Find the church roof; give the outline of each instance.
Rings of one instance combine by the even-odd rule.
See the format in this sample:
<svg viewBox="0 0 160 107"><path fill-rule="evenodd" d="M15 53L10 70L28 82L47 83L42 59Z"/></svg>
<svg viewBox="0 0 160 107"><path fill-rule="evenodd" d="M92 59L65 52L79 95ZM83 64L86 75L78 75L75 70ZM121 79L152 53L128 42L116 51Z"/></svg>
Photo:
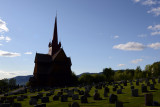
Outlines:
<svg viewBox="0 0 160 107"><path fill-rule="evenodd" d="M45 54L36 53L35 62L41 62L48 63L52 61L52 59L51 55Z"/></svg>
<svg viewBox="0 0 160 107"><path fill-rule="evenodd" d="M54 61L59 54L62 53L64 58L65 56L66 58L66 55L63 49L61 48L60 47L59 51L56 52L52 57L52 61Z"/></svg>

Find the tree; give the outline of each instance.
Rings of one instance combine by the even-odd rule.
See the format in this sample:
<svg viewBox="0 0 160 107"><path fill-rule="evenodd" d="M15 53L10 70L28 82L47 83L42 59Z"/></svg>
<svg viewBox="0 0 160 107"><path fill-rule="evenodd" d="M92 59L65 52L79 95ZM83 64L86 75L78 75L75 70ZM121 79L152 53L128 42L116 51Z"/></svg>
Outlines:
<svg viewBox="0 0 160 107"><path fill-rule="evenodd" d="M142 78L142 71L140 67L141 66L137 66L136 71L135 69L134 77L137 79Z"/></svg>
<svg viewBox="0 0 160 107"><path fill-rule="evenodd" d="M73 85L77 85L78 83L78 78L74 72L72 70L72 77Z"/></svg>
<svg viewBox="0 0 160 107"><path fill-rule="evenodd" d="M106 81L108 81L108 82L114 79L113 78L115 72L110 68L105 68L104 70L103 68L103 73L106 77Z"/></svg>
<svg viewBox="0 0 160 107"><path fill-rule="evenodd" d="M94 74L93 77L94 78L93 81L95 83L104 82L106 80L105 75L101 74Z"/></svg>
<svg viewBox="0 0 160 107"><path fill-rule="evenodd" d="M11 86L15 86L16 84L16 79L12 78L10 80L9 78L9 83L7 83Z"/></svg>
<svg viewBox="0 0 160 107"><path fill-rule="evenodd" d="M8 79L5 78L5 79L0 80L0 86L8 86Z"/></svg>
<svg viewBox="0 0 160 107"><path fill-rule="evenodd" d="M94 79L92 75L90 74L84 74L80 77L79 78L79 82L81 83L88 84L92 84L93 83L93 79Z"/></svg>

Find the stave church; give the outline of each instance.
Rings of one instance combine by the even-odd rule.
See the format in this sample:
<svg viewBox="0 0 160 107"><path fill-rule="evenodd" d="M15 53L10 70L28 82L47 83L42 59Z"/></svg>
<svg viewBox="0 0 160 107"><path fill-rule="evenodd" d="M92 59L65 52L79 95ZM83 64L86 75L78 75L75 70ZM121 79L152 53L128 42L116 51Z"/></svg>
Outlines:
<svg viewBox="0 0 160 107"><path fill-rule="evenodd" d="M52 42L49 42L48 49L49 47L49 51L48 54L36 53L35 58L35 63L33 75L29 80L30 85L33 87L55 87L70 86L75 83L74 82L72 75L71 66L72 65L70 57L67 57L63 49L62 47L61 49L61 42L58 42L57 22L57 17L56 15L55 22L53 36Z"/></svg>

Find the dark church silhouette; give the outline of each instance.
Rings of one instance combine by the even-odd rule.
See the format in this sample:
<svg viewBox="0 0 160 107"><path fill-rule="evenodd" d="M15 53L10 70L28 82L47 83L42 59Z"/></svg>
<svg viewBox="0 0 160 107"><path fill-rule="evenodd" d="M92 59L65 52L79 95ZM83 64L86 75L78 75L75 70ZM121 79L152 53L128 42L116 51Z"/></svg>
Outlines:
<svg viewBox="0 0 160 107"><path fill-rule="evenodd" d="M36 53L35 59L34 63L35 62L34 72L33 74L34 76L29 80L31 85L31 86L36 87L46 87L51 86L49 87L56 86L70 86L75 83L74 82L72 78L72 76L71 65L72 65L70 57L67 57L63 49L62 47L61 49L61 42L58 43L57 23L57 22L57 17L55 18L55 22L54 29L53 38L52 42L49 42L48 48L49 46L49 50L48 54L46 54Z"/></svg>

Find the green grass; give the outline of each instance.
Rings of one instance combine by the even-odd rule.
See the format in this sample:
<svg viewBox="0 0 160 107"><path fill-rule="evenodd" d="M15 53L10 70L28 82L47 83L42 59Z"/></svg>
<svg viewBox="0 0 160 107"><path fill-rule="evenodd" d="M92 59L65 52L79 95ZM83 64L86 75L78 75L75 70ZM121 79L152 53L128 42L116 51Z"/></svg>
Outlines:
<svg viewBox="0 0 160 107"><path fill-rule="evenodd" d="M117 94L117 93L112 91L112 86L108 86L110 89L110 94L109 92L108 96L112 93L118 95L118 100L122 102L123 102L124 107L146 107L144 103L145 103L144 94L146 93L142 93L141 90L141 85L142 83L139 84L139 86L136 86L135 82L133 82L135 89L138 89L139 97L132 97L131 94L130 83L127 84L127 86L123 86L125 89L122 90L123 94ZM104 91L104 89L99 89L98 91L103 100L101 100L97 101L93 100L93 96L95 88L93 87L89 94L92 96L87 98L89 103L85 104L80 103L80 100L76 100L80 105L82 107L115 107L115 104L110 104L109 101L109 97L106 97L106 99L103 95ZM59 101L53 101L52 96L53 98L53 95L49 97L50 101L49 103L46 103L46 106L49 107L68 107L68 104L74 102L71 97L68 98L68 102L61 102L59 98ZM159 90L152 90L153 98L154 101L156 101L160 102L160 82L159 84L156 80L157 84L154 86ZM22 105L22 107L28 107L30 106L29 103L30 96L33 96L34 94L35 93L28 93L24 95L28 95L28 98L23 101L17 101L15 98L15 102L20 102ZM60 92L60 89L56 89L55 92L56 95L59 90ZM41 104L41 100L38 100L38 104ZM151 92L150 88L148 87L147 86L149 92ZM84 88L79 89L82 90L84 90ZM35 94L36 96L37 94L37 93ZM150 82L152 83L151 80ZM45 91L40 91L43 92ZM153 106L148 106L151 107ZM31 107L33 107L32 105Z"/></svg>

